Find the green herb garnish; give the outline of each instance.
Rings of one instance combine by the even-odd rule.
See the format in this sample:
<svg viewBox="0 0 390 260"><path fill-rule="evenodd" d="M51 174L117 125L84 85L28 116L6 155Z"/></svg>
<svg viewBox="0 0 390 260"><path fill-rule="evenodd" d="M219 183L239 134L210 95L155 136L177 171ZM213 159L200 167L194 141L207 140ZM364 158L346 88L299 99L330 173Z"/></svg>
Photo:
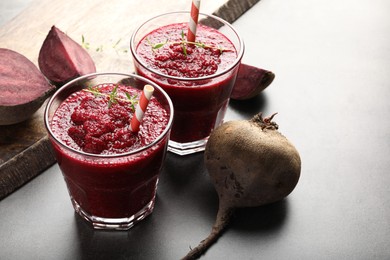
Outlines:
<svg viewBox="0 0 390 260"><path fill-rule="evenodd" d="M138 95L131 95L127 92L124 92L126 99L118 96L118 85L116 85L110 93L102 93L98 87L96 86L90 86L82 90L92 93L95 97L102 96L107 98L108 100L108 108L111 108L113 104L117 104L119 100L120 101L129 103L130 108L134 111L135 111L135 107L138 103Z"/></svg>
<svg viewBox="0 0 390 260"><path fill-rule="evenodd" d="M187 56L187 44L191 44L199 48L210 49L215 49L219 50L220 54L230 51L232 50L224 49L223 47L215 45L207 44L200 42L195 42L187 41L183 30L182 30L180 36L181 34L181 41L171 42L168 41L168 38L166 41L162 42L154 43L154 44L148 39L150 38L146 38L147 43L151 46L152 50L153 51L154 51L161 48L167 44L179 44L182 46L182 50L184 55Z"/></svg>
<svg viewBox="0 0 390 260"><path fill-rule="evenodd" d="M182 29L181 34L182 40L181 44L183 52L184 55L187 56L187 52L186 45L188 43L186 43L184 31Z"/></svg>
<svg viewBox="0 0 390 260"><path fill-rule="evenodd" d="M100 45L96 47L92 47L89 42L87 42L84 35L82 35L81 45L84 49L89 50L89 49L93 49L97 52L103 52L104 49L106 49L106 45ZM121 52L126 53L128 52L128 50L123 48L119 48L119 44L121 41L121 39L120 39L113 44L111 46L117 53Z"/></svg>
<svg viewBox="0 0 390 260"><path fill-rule="evenodd" d="M108 107L110 108L113 105L111 104L116 104L117 102L117 85L115 85L115 86L109 95Z"/></svg>
<svg viewBox="0 0 390 260"><path fill-rule="evenodd" d="M135 107L138 103L138 96L136 95L131 96L128 92L125 92L125 94L128 100L129 103L130 101L130 107L131 107L133 111L135 111Z"/></svg>
<svg viewBox="0 0 390 260"><path fill-rule="evenodd" d="M82 37L82 42L81 46L86 49L88 50L90 48L90 44L89 43L85 41L85 38L83 34Z"/></svg>

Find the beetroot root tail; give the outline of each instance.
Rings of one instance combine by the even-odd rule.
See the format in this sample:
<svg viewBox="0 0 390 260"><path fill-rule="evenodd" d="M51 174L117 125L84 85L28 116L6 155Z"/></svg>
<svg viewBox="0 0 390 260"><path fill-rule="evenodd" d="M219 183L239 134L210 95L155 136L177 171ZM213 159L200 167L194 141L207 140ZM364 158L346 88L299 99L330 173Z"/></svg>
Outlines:
<svg viewBox="0 0 390 260"><path fill-rule="evenodd" d="M229 208L230 209L224 209L220 207L220 208L217 214L216 220L208 237L203 240L199 243L199 245L194 248L192 248L186 256L181 259L183 260L191 260L200 258L218 239L222 234L225 229L229 223L233 212L233 209Z"/></svg>

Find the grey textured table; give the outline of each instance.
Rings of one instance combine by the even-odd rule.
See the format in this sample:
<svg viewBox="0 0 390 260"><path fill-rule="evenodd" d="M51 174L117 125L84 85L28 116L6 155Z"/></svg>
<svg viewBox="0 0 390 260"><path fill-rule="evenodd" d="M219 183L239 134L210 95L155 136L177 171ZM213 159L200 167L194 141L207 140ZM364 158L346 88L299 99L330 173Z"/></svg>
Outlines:
<svg viewBox="0 0 390 260"><path fill-rule="evenodd" d="M275 118L282 132L295 144L302 157L302 170L300 182L291 195L279 203L257 208L238 210L233 222L222 238L207 253L202 259L390 259L390 120L390 2L383 0L306 1L302 0L263 0L233 24L241 33L246 43L245 62L272 70L277 74L274 83L257 98L244 102L231 102L226 120L250 117L261 110L266 114L279 113ZM182 157L169 154L160 180L155 212L144 221L127 232L96 231L74 214L59 168L55 165L0 202L0 259L178 259L208 234L216 213L218 200L203 165L203 153Z"/></svg>

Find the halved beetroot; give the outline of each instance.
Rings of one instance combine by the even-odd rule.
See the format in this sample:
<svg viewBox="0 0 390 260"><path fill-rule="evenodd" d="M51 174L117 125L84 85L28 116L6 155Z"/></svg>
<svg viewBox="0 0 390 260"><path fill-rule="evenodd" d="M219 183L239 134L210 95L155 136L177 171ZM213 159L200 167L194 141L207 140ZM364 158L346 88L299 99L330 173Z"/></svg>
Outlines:
<svg viewBox="0 0 390 260"><path fill-rule="evenodd" d="M57 85L63 84L79 76L96 72L96 67L89 53L80 45L60 30L54 26L52 26L40 49L38 61L40 70L41 70L48 80Z"/></svg>
<svg viewBox="0 0 390 260"><path fill-rule="evenodd" d="M256 67L249 65L241 63L236 80L236 81L231 94L231 99L240 100L246 100L254 97L257 95L272 83L276 75L273 72Z"/></svg>
<svg viewBox="0 0 390 260"><path fill-rule="evenodd" d="M28 59L24 56L14 51L0 47L0 125L8 125L21 122L27 119L40 108L48 96L55 90L54 86L50 85L38 68Z"/></svg>

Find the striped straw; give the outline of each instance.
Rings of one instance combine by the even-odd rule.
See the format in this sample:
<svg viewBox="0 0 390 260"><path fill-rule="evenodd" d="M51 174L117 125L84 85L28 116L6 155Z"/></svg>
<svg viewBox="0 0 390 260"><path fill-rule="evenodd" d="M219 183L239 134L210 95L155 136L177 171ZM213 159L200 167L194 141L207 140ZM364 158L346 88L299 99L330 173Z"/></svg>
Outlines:
<svg viewBox="0 0 390 260"><path fill-rule="evenodd" d="M145 85L143 91L142 91L140 99L136 107L135 112L130 123L130 130L134 133L138 132L139 130L140 125L144 116L144 114L154 91L154 87L150 85Z"/></svg>
<svg viewBox="0 0 390 260"><path fill-rule="evenodd" d="M198 23L198 19L200 4L200 0L192 0L191 11L190 16L190 20L188 25L187 40L189 42L195 42L197 25Z"/></svg>

